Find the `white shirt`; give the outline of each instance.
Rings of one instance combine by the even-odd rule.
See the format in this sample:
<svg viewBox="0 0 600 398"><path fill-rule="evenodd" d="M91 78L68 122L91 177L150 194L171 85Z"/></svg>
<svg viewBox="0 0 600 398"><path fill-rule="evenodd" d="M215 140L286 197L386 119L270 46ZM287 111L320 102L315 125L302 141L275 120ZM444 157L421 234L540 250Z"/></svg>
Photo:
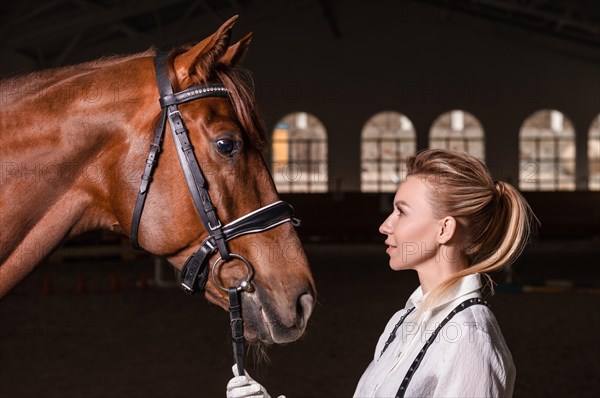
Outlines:
<svg viewBox="0 0 600 398"><path fill-rule="evenodd" d="M512 358L495 317L489 308L483 305L473 305L456 314L440 331L434 343L430 346L408 385L405 397L512 397L516 372ZM478 275L470 275L463 278L438 306L424 313L418 322L415 315L424 297L420 286L410 297L404 309L397 312L389 321L377 344L373 360L363 374L356 389L354 397L395 397L399 387L413 361L441 321L458 305L467 299L480 297L481 284ZM404 314L412 307L416 308L407 317L396 333L396 337L383 354L381 352L395 325Z"/></svg>

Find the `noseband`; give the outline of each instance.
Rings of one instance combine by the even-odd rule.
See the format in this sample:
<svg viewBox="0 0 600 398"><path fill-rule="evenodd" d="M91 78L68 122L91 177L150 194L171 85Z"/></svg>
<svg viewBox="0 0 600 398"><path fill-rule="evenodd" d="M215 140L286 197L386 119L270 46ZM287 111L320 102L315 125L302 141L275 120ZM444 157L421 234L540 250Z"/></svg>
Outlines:
<svg viewBox="0 0 600 398"><path fill-rule="evenodd" d="M141 249L138 239L139 227L142 213L162 143L167 120L168 120L182 170L195 207L208 234L197 251L188 258L181 271L182 289L191 295L204 290L209 272L208 260L218 250L220 256L213 264L213 281L218 288L229 292L231 322L235 355L240 375L244 374L243 369L243 331L241 313L240 291L253 292L251 281L254 273L250 262L241 255L229 251L227 242L242 235L262 232L289 221L295 226L299 225L299 220L294 217L294 210L287 202L279 201L260 208L225 225L220 221L215 207L209 195L207 182L198 163L189 139L189 134L177 106L183 103L204 98L230 98L227 88L221 84L199 85L174 93L167 72L168 52L158 52L155 61L155 70L160 97L159 101L162 111L149 152L132 218L131 239L134 248ZM219 264L235 259L241 261L248 269L248 276L236 287L226 288L217 282L215 275Z"/></svg>

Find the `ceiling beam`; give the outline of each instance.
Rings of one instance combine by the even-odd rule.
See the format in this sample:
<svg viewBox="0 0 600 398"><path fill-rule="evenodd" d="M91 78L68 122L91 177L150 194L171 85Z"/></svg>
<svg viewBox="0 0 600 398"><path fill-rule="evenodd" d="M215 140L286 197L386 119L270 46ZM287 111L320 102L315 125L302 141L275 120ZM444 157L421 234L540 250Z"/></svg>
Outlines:
<svg viewBox="0 0 600 398"><path fill-rule="evenodd" d="M321 8L323 15L329 24L333 34L337 39L341 38L341 31L336 17L330 2L327 0L318 0L319 4Z"/></svg>

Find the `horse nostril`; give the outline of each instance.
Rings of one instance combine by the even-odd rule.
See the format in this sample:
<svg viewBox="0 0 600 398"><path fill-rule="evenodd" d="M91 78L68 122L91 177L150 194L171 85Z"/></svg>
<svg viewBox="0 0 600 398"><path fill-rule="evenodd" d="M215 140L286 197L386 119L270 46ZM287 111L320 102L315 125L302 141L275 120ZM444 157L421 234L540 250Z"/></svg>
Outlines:
<svg viewBox="0 0 600 398"><path fill-rule="evenodd" d="M313 296L309 293L303 293L298 299L296 307L296 311L299 318L303 324L307 321L311 314L314 306L314 300Z"/></svg>
<svg viewBox="0 0 600 398"><path fill-rule="evenodd" d="M299 298L296 304L296 312L299 318L303 318L304 309L303 307L302 300L303 299Z"/></svg>

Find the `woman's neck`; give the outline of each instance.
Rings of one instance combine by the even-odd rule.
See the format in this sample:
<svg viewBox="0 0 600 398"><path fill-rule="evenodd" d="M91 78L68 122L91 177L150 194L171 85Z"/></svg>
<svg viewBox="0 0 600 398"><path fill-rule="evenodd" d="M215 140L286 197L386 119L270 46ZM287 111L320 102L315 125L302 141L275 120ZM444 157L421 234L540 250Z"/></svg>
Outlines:
<svg viewBox="0 0 600 398"><path fill-rule="evenodd" d="M455 245L440 245L438 249L437 255L431 258L427 262L423 263L416 267L423 295L431 291L455 274L467 268L468 264L467 258L462 253Z"/></svg>

